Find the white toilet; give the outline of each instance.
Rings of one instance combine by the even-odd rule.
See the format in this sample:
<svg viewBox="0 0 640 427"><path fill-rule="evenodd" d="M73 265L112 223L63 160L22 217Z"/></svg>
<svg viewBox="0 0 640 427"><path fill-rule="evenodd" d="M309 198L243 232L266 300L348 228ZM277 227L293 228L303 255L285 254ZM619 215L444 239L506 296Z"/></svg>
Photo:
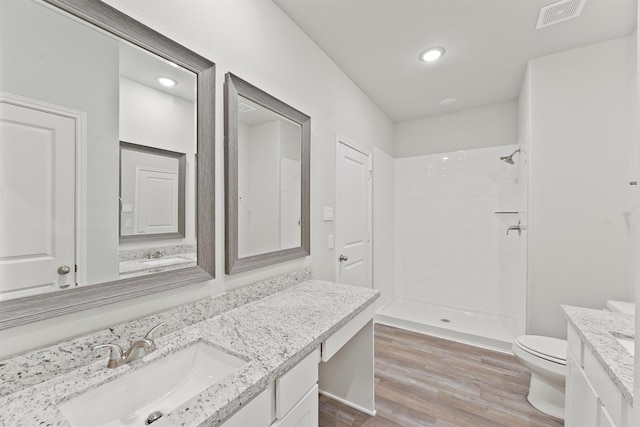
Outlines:
<svg viewBox="0 0 640 427"><path fill-rule="evenodd" d="M518 359L532 372L528 397L528 401L537 409L556 418L564 419L566 365L567 341L550 337L530 335L523 335L516 339L512 347L513 352Z"/></svg>

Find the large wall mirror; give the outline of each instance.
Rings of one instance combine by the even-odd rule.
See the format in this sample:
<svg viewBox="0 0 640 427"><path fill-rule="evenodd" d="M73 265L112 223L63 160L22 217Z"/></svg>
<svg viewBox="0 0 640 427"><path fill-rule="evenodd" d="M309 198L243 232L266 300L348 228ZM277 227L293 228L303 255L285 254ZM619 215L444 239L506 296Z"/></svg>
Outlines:
<svg viewBox="0 0 640 427"><path fill-rule="evenodd" d="M228 73L225 80L225 99L226 241L226 274L234 274L309 255L310 251L309 215L310 167L310 117L232 74Z"/></svg>
<svg viewBox="0 0 640 427"><path fill-rule="evenodd" d="M0 61L3 67L0 82L0 187L3 196L0 218L0 329L7 328L208 280L214 275L214 123L215 64L98 0L3 0L0 4Z"/></svg>

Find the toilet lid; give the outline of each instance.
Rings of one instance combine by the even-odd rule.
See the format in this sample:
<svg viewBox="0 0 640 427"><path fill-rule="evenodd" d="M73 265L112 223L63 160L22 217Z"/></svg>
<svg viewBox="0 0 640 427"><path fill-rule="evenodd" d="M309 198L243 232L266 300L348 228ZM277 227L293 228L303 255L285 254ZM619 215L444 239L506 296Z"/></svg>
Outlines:
<svg viewBox="0 0 640 427"><path fill-rule="evenodd" d="M525 335L519 337L516 341L519 346L524 350L537 356L557 362L564 363L566 362L567 347L567 341L550 337L531 335Z"/></svg>

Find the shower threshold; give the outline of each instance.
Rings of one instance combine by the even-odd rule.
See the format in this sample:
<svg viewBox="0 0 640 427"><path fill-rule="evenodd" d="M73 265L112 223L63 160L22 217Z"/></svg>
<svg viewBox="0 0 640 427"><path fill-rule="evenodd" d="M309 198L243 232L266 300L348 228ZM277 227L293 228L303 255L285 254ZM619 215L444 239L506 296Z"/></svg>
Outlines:
<svg viewBox="0 0 640 427"><path fill-rule="evenodd" d="M427 302L395 297L379 309L375 316L375 322L417 332L506 353L511 353L511 347L515 339L522 333L516 318L508 316Z"/></svg>

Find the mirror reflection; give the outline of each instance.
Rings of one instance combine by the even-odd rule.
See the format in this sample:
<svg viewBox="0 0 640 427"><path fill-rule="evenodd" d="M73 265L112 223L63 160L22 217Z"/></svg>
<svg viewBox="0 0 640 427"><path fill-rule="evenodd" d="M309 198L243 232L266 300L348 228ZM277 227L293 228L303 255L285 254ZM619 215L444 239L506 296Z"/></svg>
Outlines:
<svg viewBox="0 0 640 427"><path fill-rule="evenodd" d="M301 125L294 122L240 95L238 101L238 256L243 257L301 246Z"/></svg>
<svg viewBox="0 0 640 427"><path fill-rule="evenodd" d="M149 52L37 2L9 0L2 3L1 30L2 75L0 89L3 99L0 124L1 139L0 158L11 160L0 176L0 183L4 200L0 218L0 234L8 237L0 250L0 301L78 286L114 281L127 277L195 265L195 228L196 84L195 74ZM120 140L133 142L150 150L182 153L183 160L172 160L183 166L169 192L166 181L158 188L158 177L168 177L163 164L154 170L139 173L146 178L146 190L133 179L120 177ZM141 191L154 200L146 205L148 224L140 223L141 217L121 218L120 196L127 199L123 206L136 213L141 205L136 199ZM166 219L159 207L178 205L170 214L170 224L157 227L156 222L164 224ZM121 268L132 261L139 264L137 269ZM185 258L174 262L158 260L166 257ZM153 237L139 240L140 231ZM180 196L180 173L184 190Z"/></svg>
<svg viewBox="0 0 640 427"><path fill-rule="evenodd" d="M185 154L120 141L120 241L164 237L184 237L184 174Z"/></svg>
<svg viewBox="0 0 640 427"><path fill-rule="evenodd" d="M225 273L235 274L307 256L310 254L310 139L311 132L310 117L289 105L231 73L227 73L225 80L225 111L226 217L226 244Z"/></svg>

